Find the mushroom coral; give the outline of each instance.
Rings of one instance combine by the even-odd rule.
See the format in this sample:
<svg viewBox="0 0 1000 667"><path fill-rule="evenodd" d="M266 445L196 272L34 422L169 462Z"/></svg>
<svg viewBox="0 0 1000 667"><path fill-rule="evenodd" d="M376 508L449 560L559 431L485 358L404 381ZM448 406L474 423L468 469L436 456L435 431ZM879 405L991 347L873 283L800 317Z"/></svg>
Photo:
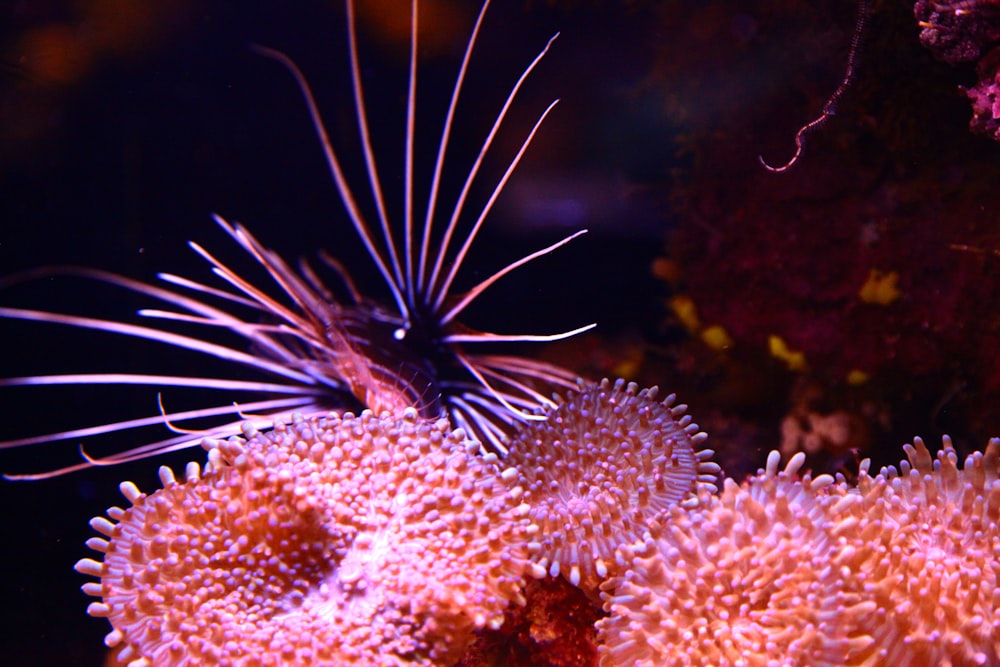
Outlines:
<svg viewBox="0 0 1000 667"><path fill-rule="evenodd" d="M176 481L168 468L161 468L162 489L145 496L129 481L121 489L132 506L112 509L91 523L104 537L91 539L87 545L103 554L103 562L84 558L76 569L101 580L84 585L85 592L103 599L89 606L90 615L107 617L114 628L105 639L109 646L127 645L120 659L134 665L446 665L455 661L478 628L499 626L508 600L523 602L520 583L528 565L525 546L532 528L510 471L500 472L494 455L476 456L479 445L443 420L426 421L409 408L400 419L368 412L279 423L268 433L245 427L244 438L205 442L210 458L203 475L196 464L189 464L185 481Z"/></svg>
<svg viewBox="0 0 1000 667"><path fill-rule="evenodd" d="M831 476L797 475L806 457L799 452L780 470L780 454L771 451L766 468L740 486L728 478L719 496L702 495L702 505L692 510L676 508L630 549L634 557L627 572L603 585L609 617L597 622L602 666L727 665L774 667L778 665L841 666L850 654L867 646L873 640L859 627L875 606L844 589L844 581L835 563L838 551L832 508L850 500Z"/></svg>
<svg viewBox="0 0 1000 667"><path fill-rule="evenodd" d="M699 486L713 488L720 467L709 460L713 452L697 449L706 437L685 413L685 405L675 405L673 394L661 402L656 401L657 387L639 390L638 385L618 380L613 385L606 379L598 384L579 382L579 389L558 400L556 408L543 409L544 419L523 424L511 438L505 463L518 470L532 520L539 528L538 541L534 543L533 560L555 577L563 573L572 583L595 597L601 581L619 571L625 562L618 550L642 536L650 519L694 495Z"/></svg>

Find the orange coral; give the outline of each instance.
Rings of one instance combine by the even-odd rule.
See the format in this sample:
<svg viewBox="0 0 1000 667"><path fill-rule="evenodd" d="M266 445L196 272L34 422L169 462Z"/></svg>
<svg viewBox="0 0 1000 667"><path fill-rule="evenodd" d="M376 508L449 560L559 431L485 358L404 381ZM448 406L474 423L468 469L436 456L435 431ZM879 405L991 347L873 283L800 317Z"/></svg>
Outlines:
<svg viewBox="0 0 1000 667"><path fill-rule="evenodd" d="M702 506L689 513L679 508L631 549L635 557L629 570L603 587L610 617L598 622L602 665L842 665L866 667L881 665L1000 665L1000 439L991 440L985 451L969 455L962 466L948 437L934 459L920 438L904 448L908 459L871 476L868 461L862 463L856 488L828 475L797 477L805 456L797 453L782 473L778 471L779 454L771 452L766 470L739 487L728 479L720 498L705 498Z"/></svg>
<svg viewBox="0 0 1000 667"><path fill-rule="evenodd" d="M959 469L959 459L948 437L934 459L920 438L904 447L907 457L898 470L891 466L870 477L867 463L863 464L858 481L859 502L843 506L837 521L845 527L839 532L853 585L874 603L875 611L866 622L876 642L849 663L853 665L969 665L1000 664L1000 526L1000 480L1000 439L991 440L985 451L972 454Z"/></svg>
<svg viewBox="0 0 1000 667"><path fill-rule="evenodd" d="M647 521L694 494L699 485L713 485L720 468L709 460L711 450L697 450L706 437L685 413L686 405L675 406L673 394L660 403L655 400L657 388L639 390L637 385L619 380L613 385L606 379L599 384L580 383L578 391L569 394L556 408L546 411L546 419L522 426L511 440L506 462L519 471L533 521L540 529L534 559L553 576L563 573L572 583L595 595L600 582L625 565L618 548L637 540L647 528Z"/></svg>
<svg viewBox="0 0 1000 667"><path fill-rule="evenodd" d="M678 507L633 547L634 558L628 571L604 585L608 618L598 622L602 665L740 665L745 667L780 665L843 665L849 653L868 646L872 640L860 629L862 620L875 606L848 593L835 562L838 555L831 509L845 497L829 475L798 477L805 455L794 455L783 471L778 468L780 456L772 451L765 469L741 486L727 479L720 497L703 497L703 506L690 511Z"/></svg>
<svg viewBox="0 0 1000 667"><path fill-rule="evenodd" d="M192 463L185 482L176 482L168 468L161 469L164 488L146 496L128 481L121 486L131 508L114 508L91 524L108 539L94 537L88 545L104 554L103 562L83 559L76 569L102 579L83 588L102 599L89 607L91 615L108 617L114 629L107 637L108 645L128 644L121 657L135 665L215 664L238 665L448 665L460 655L475 629L499 625L508 600L521 601L520 584L526 567L525 544L530 527L511 473L498 470L494 456L474 456L479 444L466 439L462 431L450 431L447 421L425 422L411 408L399 419L366 413L296 421L263 434L248 427L245 437L209 443L209 463L203 476Z"/></svg>

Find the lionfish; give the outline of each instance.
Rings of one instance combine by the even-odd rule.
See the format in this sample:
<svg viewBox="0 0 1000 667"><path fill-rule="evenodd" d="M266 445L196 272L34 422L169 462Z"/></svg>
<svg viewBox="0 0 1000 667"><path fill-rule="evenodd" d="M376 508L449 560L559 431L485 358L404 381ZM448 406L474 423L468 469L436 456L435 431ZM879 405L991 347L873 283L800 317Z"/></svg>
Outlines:
<svg viewBox="0 0 1000 667"><path fill-rule="evenodd" d="M305 260L294 267L264 245L243 226L214 215L215 221L271 278L282 296L276 297L195 241L189 244L225 284L218 286L173 274L159 273L160 285L97 269L70 267L47 268L3 279L0 286L41 276L66 275L100 281L167 304L137 312L148 324L30 309L0 307L0 317L96 330L165 344L249 369L264 379L248 380L202 376L110 372L27 376L0 379L0 386L108 384L210 389L228 393L234 398L222 404L181 411L163 409L149 416L0 442L0 449L92 437L160 424L172 430L171 436L99 459L84 455L81 463L39 474L9 476L15 479L40 479L91 466L120 463L195 445L207 437L224 438L237 433L245 420L264 428L278 415L296 412L308 417L348 406L397 411L413 405L424 418L446 417L480 441L484 449L504 453L504 439L518 420L532 419L537 406L551 405L551 389L575 387L575 374L540 360L481 351L485 344L551 341L589 330L594 324L551 335L494 333L474 330L458 322L464 310L505 275L577 238L586 229L509 263L461 294L454 285L486 218L557 99L541 112L470 225L467 201L482 164L523 83L549 50L558 33L547 42L514 82L486 135L450 210L440 202L442 174L461 92L489 2L481 6L460 62L443 122L423 212L418 210L414 185L418 48L418 6L411 2L409 63L406 95L402 222L388 219L384 186L373 145L359 58L354 0L346 0L347 47L357 128L375 221L362 214L361 189L348 183L342 160L329 137L307 78L286 54L259 46L254 49L284 66L298 84L345 212L385 284L389 298L383 303L360 292L338 260L322 252L318 257L342 282L340 299ZM223 344L170 329L169 322L234 333L239 342ZM197 431L180 429L179 424L208 417L221 422Z"/></svg>

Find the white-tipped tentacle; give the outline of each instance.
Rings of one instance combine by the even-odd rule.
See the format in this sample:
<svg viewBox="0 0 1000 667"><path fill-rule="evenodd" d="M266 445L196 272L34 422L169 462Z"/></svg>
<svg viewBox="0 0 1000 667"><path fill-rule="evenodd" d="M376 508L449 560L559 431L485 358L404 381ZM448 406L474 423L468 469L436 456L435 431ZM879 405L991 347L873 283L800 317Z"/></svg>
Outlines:
<svg viewBox="0 0 1000 667"><path fill-rule="evenodd" d="M411 308L415 306L413 240L413 172L415 129L415 102L417 78L418 14L418 1L414 0L411 4L411 29L409 71L407 93L405 144L404 169L404 251L406 282L406 293L410 299Z"/></svg>
<svg viewBox="0 0 1000 667"><path fill-rule="evenodd" d="M565 339L590 330L596 327L596 322L564 332L552 334L500 334L484 332L450 334L443 339L445 342L452 343L487 342L551 342Z"/></svg>
<svg viewBox="0 0 1000 667"><path fill-rule="evenodd" d="M194 351L268 372L307 384L312 382L310 377L287 367L235 349L187 336L148 327L94 318L31 310L0 307L0 318L47 322L70 326L111 332L164 343L176 347Z"/></svg>
<svg viewBox="0 0 1000 667"><path fill-rule="evenodd" d="M517 407L510 401L508 397L494 387L486 378L482 370L475 365L466 355L461 352L457 352L456 357L462 365L494 399L504 407L511 412L513 416L528 421L545 418L525 411Z"/></svg>
<svg viewBox="0 0 1000 667"><path fill-rule="evenodd" d="M476 359L476 364L484 376L501 381L518 391L518 395L526 397L529 400L523 400L523 406L528 407L536 405L542 405L553 407L556 405L554 401L537 391L527 384L518 381L510 374L489 366ZM516 399L509 401L515 403Z"/></svg>
<svg viewBox="0 0 1000 667"><path fill-rule="evenodd" d="M237 414L247 409L260 410L272 410L276 408L282 410L296 409L313 404L312 396L288 399L272 399L241 404L237 409L232 403L213 407L159 414L154 416L119 421L98 426L73 429L49 434L0 442L0 449L7 449L70 439L85 438L93 436L123 431L171 422L178 422L230 414ZM87 384L142 384L146 385L151 383L104 381L103 376L96 379L86 379ZM206 388L201 385L191 384L177 384L166 382L163 386L195 386L199 388Z"/></svg>
<svg viewBox="0 0 1000 667"><path fill-rule="evenodd" d="M308 409L312 402L301 399L274 399L235 405L231 403L226 405L152 417L122 421L90 428L76 429L34 438L28 438L3 442L4 447L25 446L112 433L165 423L170 420L206 418L230 414L239 415L240 419L209 427L194 439L188 434L160 440L105 457L95 458L86 454L81 447L84 462L62 467L42 473L22 474L3 474L2 478L13 481L32 481L52 478L68 473L86 469L95 465L114 465L193 447L206 438L226 438L239 431L242 425L251 420L257 428L265 428L273 424L276 414L293 411L305 414L320 414L316 411ZM267 414L248 421L246 413L249 408Z"/></svg>
<svg viewBox="0 0 1000 667"><path fill-rule="evenodd" d="M570 389L574 389L578 386L579 376L563 368L549 363L528 358L505 355L476 355L476 360L479 365L494 368L509 374L532 378L542 383Z"/></svg>
<svg viewBox="0 0 1000 667"><path fill-rule="evenodd" d="M545 110L537 120L495 187L452 262L450 270L444 280L438 288L433 308L437 312L442 306L450 291L452 283L480 229L500 194L522 158L544 120L559 101L555 99ZM442 244L442 256L446 249Z"/></svg>

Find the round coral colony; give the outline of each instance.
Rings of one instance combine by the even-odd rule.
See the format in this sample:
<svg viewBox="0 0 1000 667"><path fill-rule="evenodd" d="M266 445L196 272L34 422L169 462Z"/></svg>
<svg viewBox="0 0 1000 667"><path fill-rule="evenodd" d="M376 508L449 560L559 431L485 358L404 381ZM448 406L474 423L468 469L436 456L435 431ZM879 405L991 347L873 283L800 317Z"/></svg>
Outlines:
<svg viewBox="0 0 1000 667"><path fill-rule="evenodd" d="M128 481L121 488L131 507L109 509L107 518L95 518L91 525L105 537L91 539L87 545L103 554L103 562L84 558L76 569L101 580L83 586L86 593L102 598L87 609L91 615L107 617L113 626L105 641L110 646L125 646L118 659L135 667L155 665L449 665L457 659L477 629L499 626L508 601L522 602L522 577L529 567L525 546L533 529L511 471L500 471L495 455L477 456L479 445L443 420L426 421L410 408L400 419L366 413L278 423L269 433L246 427L244 438L205 442L210 454L204 473L190 463L183 482L161 467L162 488L146 496Z"/></svg>
<svg viewBox="0 0 1000 667"><path fill-rule="evenodd" d="M629 550L632 557L629 569L602 586L608 617L597 623L602 667L693 665L756 667L845 665L849 656L873 643L862 627L875 605L845 589L842 570L835 565L839 554L832 507L855 502L831 475L798 476L806 457L799 452L781 470L779 452L770 452L766 468L740 486L728 478L719 497L705 495L699 508L673 510Z"/></svg>
<svg viewBox="0 0 1000 667"><path fill-rule="evenodd" d="M511 438L505 463L518 470L533 524L539 527L538 539L533 545L533 560L554 577L561 574L595 598L601 582L625 566L620 548L642 537L649 520L680 503L695 499L698 488L714 490L720 467L709 460L713 451L699 448L707 437L685 412L686 405L675 405L675 395L656 401L657 387L640 390L635 383L604 380L598 384L579 381L577 390L557 399L557 406L539 411L545 418L522 425Z"/></svg>

